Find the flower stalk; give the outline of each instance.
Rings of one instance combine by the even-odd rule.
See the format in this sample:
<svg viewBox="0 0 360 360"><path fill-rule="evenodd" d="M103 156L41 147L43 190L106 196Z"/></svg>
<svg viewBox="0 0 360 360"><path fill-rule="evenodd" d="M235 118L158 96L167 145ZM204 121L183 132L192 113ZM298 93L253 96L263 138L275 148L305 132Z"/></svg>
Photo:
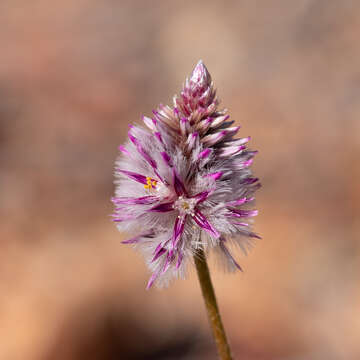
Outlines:
<svg viewBox="0 0 360 360"><path fill-rule="evenodd" d="M195 264L207 312L210 325L215 341L220 360L232 360L231 350L229 346L217 303L215 294L213 286L211 280L209 270L204 252L201 248L194 257Z"/></svg>

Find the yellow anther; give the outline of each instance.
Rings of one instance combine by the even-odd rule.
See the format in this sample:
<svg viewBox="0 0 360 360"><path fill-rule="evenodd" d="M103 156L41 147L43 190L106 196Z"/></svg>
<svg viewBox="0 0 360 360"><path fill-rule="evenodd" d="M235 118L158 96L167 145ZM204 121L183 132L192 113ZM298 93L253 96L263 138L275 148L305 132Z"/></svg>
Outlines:
<svg viewBox="0 0 360 360"><path fill-rule="evenodd" d="M146 180L147 184L145 185L144 186L145 189L149 189L149 190L154 188L155 186L156 188L157 183L158 182L150 177L146 177Z"/></svg>
<svg viewBox="0 0 360 360"><path fill-rule="evenodd" d="M185 201L182 205L183 209L186 210L190 208L190 205L186 202Z"/></svg>

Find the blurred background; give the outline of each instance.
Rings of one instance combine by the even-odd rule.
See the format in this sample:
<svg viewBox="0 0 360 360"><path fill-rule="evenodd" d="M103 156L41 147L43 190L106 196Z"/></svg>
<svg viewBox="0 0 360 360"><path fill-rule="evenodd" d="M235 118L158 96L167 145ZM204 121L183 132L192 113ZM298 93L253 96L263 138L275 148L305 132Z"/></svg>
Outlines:
<svg viewBox="0 0 360 360"><path fill-rule="evenodd" d="M360 4L356 1L301 0L241 1L123 1L65 0L59 2L15 0L0 1L0 360L216 359L216 355L195 273L165 290L144 290L149 274L140 255L119 242L123 239L108 216L112 211L113 165L118 145L125 140L128 123L139 122L142 114L148 115L160 102L169 104L199 59L205 62L215 82L222 104L241 127L240 136L252 135L251 148L259 150L253 169L264 185L256 197L260 214L256 220L256 229L263 237L248 257L236 254L245 272L232 275L223 274L210 264L220 307L235 357L242 360L279 359L283 360L360 359L360 253L359 242L360 222L360 121Z"/></svg>

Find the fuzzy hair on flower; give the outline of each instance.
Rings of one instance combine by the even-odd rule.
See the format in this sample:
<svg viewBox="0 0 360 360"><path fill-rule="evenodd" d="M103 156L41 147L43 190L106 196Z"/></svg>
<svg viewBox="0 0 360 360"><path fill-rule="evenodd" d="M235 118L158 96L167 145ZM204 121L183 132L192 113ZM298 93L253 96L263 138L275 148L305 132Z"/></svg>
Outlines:
<svg viewBox="0 0 360 360"><path fill-rule="evenodd" d="M133 238L123 241L124 244L131 244L142 252L152 273L147 288L155 283L159 286L167 285L171 278L185 276L188 264L192 262L199 248L207 252L212 250L229 271L241 269L228 248L228 243L237 245L246 253L253 243L254 238L260 237L251 230L252 217L257 215L257 211L251 208L255 192L260 186L258 179L252 176L250 168L256 151L248 150L246 145L251 137L235 138L239 128L230 121L225 109L218 109L219 103L211 77L203 62L199 61L191 75L186 81L180 95L173 98L173 107L161 105L153 113L152 117L143 117L144 126L130 125L127 144L119 146L120 155L116 162L115 173L115 196L111 199L115 207L113 219L119 230L134 234Z"/></svg>

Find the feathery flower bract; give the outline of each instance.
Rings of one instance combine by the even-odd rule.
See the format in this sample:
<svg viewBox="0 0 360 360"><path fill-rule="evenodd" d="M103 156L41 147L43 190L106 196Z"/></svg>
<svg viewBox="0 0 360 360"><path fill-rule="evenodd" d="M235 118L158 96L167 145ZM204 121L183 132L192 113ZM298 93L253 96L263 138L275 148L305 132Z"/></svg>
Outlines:
<svg viewBox="0 0 360 360"><path fill-rule="evenodd" d="M173 99L174 107L160 105L151 118L143 116L143 121L146 127L131 125L128 135L129 139L124 146L118 146L121 154L116 162L115 175L116 190L112 201L115 206L113 218L119 230L134 233L134 237L122 243L132 244L143 253L152 272L147 288L155 282L159 285L166 285L172 277L184 277L188 263L193 261L193 257L200 247L206 251L212 249L225 265L227 270L242 270L229 251L227 243L237 244L245 253L251 247L254 238L260 238L251 229L251 222L250 218L257 215L257 210L248 209L254 199L253 194L260 186L258 179L253 177L249 168L257 151L247 150L246 145L251 137L234 138L239 129L229 118L225 110L218 110L219 104L211 77L203 62L199 61L191 75L186 81L180 94Z"/></svg>

